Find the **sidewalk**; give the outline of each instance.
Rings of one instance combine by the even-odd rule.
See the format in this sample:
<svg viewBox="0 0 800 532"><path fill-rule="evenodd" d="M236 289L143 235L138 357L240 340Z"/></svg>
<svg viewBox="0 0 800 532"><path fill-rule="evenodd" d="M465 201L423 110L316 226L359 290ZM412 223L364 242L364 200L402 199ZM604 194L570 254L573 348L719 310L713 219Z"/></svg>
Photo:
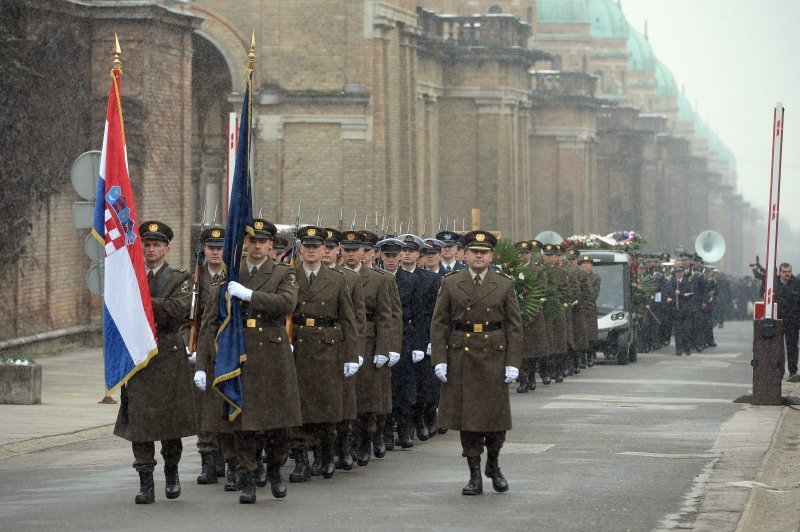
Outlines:
<svg viewBox="0 0 800 532"><path fill-rule="evenodd" d="M7 427L0 435L0 460L16 455L95 438L111 434L118 410L118 404L97 404L104 396L103 356L101 348L78 348L51 355L37 357L36 362L42 366L42 403L37 405L12 405L0 404L0 426ZM118 401L118 392L115 397Z"/></svg>

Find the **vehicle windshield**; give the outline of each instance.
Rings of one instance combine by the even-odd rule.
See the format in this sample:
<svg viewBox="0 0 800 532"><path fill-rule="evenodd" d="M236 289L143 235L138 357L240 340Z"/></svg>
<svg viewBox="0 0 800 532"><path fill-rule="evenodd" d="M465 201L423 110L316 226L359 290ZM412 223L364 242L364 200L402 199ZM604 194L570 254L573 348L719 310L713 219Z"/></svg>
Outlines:
<svg viewBox="0 0 800 532"><path fill-rule="evenodd" d="M625 269L629 266L625 263L620 263L616 264L596 264L592 271L600 276L601 280L601 287L599 295L597 299L597 309L598 315L605 315L614 311L625 310Z"/></svg>

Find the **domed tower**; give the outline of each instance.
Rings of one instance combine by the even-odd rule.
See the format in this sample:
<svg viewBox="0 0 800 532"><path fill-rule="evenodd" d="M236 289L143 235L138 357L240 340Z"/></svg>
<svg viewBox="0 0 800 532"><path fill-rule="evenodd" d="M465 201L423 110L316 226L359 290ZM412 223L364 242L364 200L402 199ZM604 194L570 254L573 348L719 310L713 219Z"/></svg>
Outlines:
<svg viewBox="0 0 800 532"><path fill-rule="evenodd" d="M614 0L587 0L588 13L590 22L590 34L593 42L590 63L591 73L598 77L597 92L599 97L616 101L622 103L627 101L626 91L628 60L628 23L618 5Z"/></svg>
<svg viewBox="0 0 800 532"><path fill-rule="evenodd" d="M567 72L588 72L591 53L591 34L589 11L586 0L538 0L536 11L536 26L535 31L537 47L555 56L552 66L553 70L561 70Z"/></svg>

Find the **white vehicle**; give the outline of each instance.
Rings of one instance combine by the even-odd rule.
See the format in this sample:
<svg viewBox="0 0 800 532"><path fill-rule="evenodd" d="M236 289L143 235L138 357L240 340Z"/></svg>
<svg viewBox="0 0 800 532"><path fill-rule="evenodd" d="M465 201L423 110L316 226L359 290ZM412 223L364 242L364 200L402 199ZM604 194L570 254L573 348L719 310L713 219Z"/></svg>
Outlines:
<svg viewBox="0 0 800 532"><path fill-rule="evenodd" d="M603 352L606 360L610 361L614 360L621 366L637 360L636 344L637 328L632 312L631 295L631 258L626 252L612 250L583 250L580 254L591 256L593 264L593 272L601 277L601 288L597 300L598 326L598 339L594 345L595 349Z"/></svg>

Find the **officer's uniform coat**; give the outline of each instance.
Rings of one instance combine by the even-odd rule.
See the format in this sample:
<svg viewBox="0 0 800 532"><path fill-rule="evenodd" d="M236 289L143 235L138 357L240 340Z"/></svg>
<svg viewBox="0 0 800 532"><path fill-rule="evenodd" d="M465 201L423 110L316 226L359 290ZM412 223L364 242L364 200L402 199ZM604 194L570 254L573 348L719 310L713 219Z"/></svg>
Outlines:
<svg viewBox="0 0 800 532"><path fill-rule="evenodd" d="M578 267L574 267L570 269L571 276L572 274L576 282L575 286L576 288L575 293L578 304L571 307L573 326L573 331L574 349L578 351L587 351L589 347L585 314L582 307L586 301L589 279L586 273Z"/></svg>
<svg viewBox="0 0 800 532"><path fill-rule="evenodd" d="M523 327L523 338L524 356L527 358L541 358L551 354L550 333L546 318L545 317L543 311L540 311L531 322L526 322ZM530 275L535 275L538 280L539 286L546 290L547 286L547 275L545 267L532 261L528 266L531 271Z"/></svg>
<svg viewBox="0 0 800 532"><path fill-rule="evenodd" d="M426 329L426 316L424 287L428 285L420 274L409 272L400 267L395 274L395 279L400 297L402 308L402 346L400 359L392 368L392 394L394 407L410 407L417 403L417 391L415 371L413 367L412 350L426 351L429 332Z"/></svg>
<svg viewBox="0 0 800 532"><path fill-rule="evenodd" d="M402 305L398 288L393 274L385 270L378 270L386 279L387 287L390 301L391 313L391 334L387 341L387 345L388 349L386 353L375 352L389 356L388 352L401 353L402 349L403 327ZM387 362L379 371L381 378L381 414L391 414L393 405L392 402L392 369ZM376 345L376 350L380 347Z"/></svg>
<svg viewBox="0 0 800 532"><path fill-rule="evenodd" d="M413 274L420 276L421 280L418 290L418 297L422 299L423 319L422 326L424 333L423 341L426 345L422 352L427 352L427 346L430 341L430 326L442 277L444 276L417 267ZM434 405L438 402L440 382L433 371L430 357L426 356L421 361L413 365L416 379L417 403L425 405Z"/></svg>
<svg viewBox="0 0 800 532"><path fill-rule="evenodd" d="M443 279L431 326L432 352L432 364L447 363L447 382L441 385L438 425L456 430L482 432L511 430L511 417L508 385L504 383L506 366L520 367L522 348L522 321L513 280L490 269L480 287L476 287L468 269L446 275ZM471 327L476 323L486 324L502 322L503 329L481 333L456 330L456 324Z"/></svg>
<svg viewBox="0 0 800 532"><path fill-rule="evenodd" d="M207 367L207 390L204 396L204 409L203 430L215 432L259 431L293 427L301 424L299 389L297 385L295 364L285 327L285 318L294 308L297 298L298 287L294 268L267 258L254 275L250 274L246 260L241 266L239 283L253 291L250 302L241 303L247 360L241 363L241 377L243 400L242 412L232 423L228 421L227 410L219 393L212 389L216 356L215 339L219 326L217 305L220 286L214 286L204 313L197 358L198 368Z"/></svg>
<svg viewBox="0 0 800 532"><path fill-rule="evenodd" d="M379 354L387 356L392 346L392 336L395 325L392 321L392 303L389 285L394 280L363 263L359 272L364 299L366 318L365 331L364 364L357 374L356 389L357 408L358 414L375 413L382 413L382 372L387 367L377 368L373 361L374 355Z"/></svg>
<svg viewBox="0 0 800 532"><path fill-rule="evenodd" d="M358 363L358 352L359 340L358 327L344 274L322 265L313 285L309 284L307 276L298 268L297 280L299 287L297 305L294 311L294 355L297 371L297 381L300 393L303 423L337 423L343 419L342 385L344 381L343 366L345 362ZM323 319L334 323L330 326L319 326ZM306 325L310 319L315 320L315 325Z"/></svg>
<svg viewBox="0 0 800 532"><path fill-rule="evenodd" d="M342 399L343 415L343 420L354 420L357 416L357 382L367 362L367 357L364 352L366 325L366 314L364 298L360 275L352 271L337 266L335 269L345 275L348 291L357 325L358 337L358 344L352 348L354 353L363 357L364 363L356 375L344 379L342 386L343 395Z"/></svg>
<svg viewBox="0 0 800 532"><path fill-rule="evenodd" d="M565 287L565 273L561 267L551 264L546 265L548 276L548 283L553 283L558 289L558 313L554 316L548 316L547 321L549 326L550 338L551 355L563 354L568 352L567 335L567 325L565 315L567 309L563 306L567 301L568 295L568 291Z"/></svg>
<svg viewBox="0 0 800 532"><path fill-rule="evenodd" d="M194 385L192 366L188 361L181 329L187 318L190 304L191 288L190 274L185 270L176 270L165 263L154 276L150 291L154 318L156 327L158 354L151 358L146 366L131 377L121 392L121 402L115 427L114 434L132 442L142 442L177 439L196 434L197 430L192 389Z"/></svg>

